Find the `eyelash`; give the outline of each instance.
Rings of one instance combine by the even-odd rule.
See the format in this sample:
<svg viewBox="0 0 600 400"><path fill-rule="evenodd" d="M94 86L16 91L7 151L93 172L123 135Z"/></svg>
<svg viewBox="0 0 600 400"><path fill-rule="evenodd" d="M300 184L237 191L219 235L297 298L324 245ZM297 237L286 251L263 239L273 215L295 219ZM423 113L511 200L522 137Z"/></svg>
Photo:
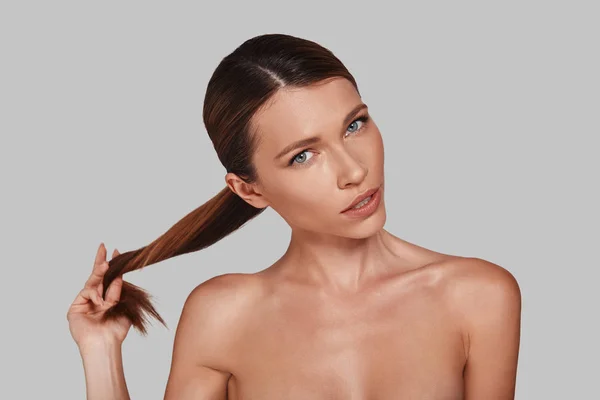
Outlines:
<svg viewBox="0 0 600 400"><path fill-rule="evenodd" d="M288 166L296 167L299 166L305 166L311 163L311 161L310 161L303 163L295 163L295 161L296 157L305 152L309 150L308 148L305 149L295 154L290 160L288 164ZM355 119L350 125L357 121L361 121L363 123L360 128L355 131L352 132L352 134L355 134L361 131L366 127L366 123L368 122L370 117L367 115L362 115Z"/></svg>

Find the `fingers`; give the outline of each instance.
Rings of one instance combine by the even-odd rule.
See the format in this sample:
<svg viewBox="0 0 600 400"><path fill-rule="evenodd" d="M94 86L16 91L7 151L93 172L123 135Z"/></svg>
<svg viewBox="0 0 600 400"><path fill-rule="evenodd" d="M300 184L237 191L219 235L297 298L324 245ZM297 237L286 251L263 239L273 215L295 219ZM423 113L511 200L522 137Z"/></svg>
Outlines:
<svg viewBox="0 0 600 400"><path fill-rule="evenodd" d="M108 267L105 263L107 264L106 257L106 249L103 242L99 247L96 255L92 272L85 285L86 287L91 286L97 286L102 280L102 278Z"/></svg>
<svg viewBox="0 0 600 400"><path fill-rule="evenodd" d="M79 293L77 297L73 303L73 305L83 305L90 301L95 305L99 307L103 307L104 303L100 296L94 288L90 287L84 287Z"/></svg>
<svg viewBox="0 0 600 400"><path fill-rule="evenodd" d="M92 287L96 288L102 281L105 273L108 269L109 265L107 261L104 261L100 264L95 265L91 275L86 282L85 287Z"/></svg>
<svg viewBox="0 0 600 400"><path fill-rule="evenodd" d="M103 282L99 282L101 283L97 286L97 290L96 290L101 299L105 300L103 298Z"/></svg>
<svg viewBox="0 0 600 400"><path fill-rule="evenodd" d="M122 276L119 276L113 280L108 287L106 294L106 298L105 302L111 305L115 304L119 302L123 284Z"/></svg>
<svg viewBox="0 0 600 400"><path fill-rule="evenodd" d="M97 251L96 257L95 258L94 267L100 264L105 261L106 261L106 249L104 245L104 243L101 243Z"/></svg>
<svg viewBox="0 0 600 400"><path fill-rule="evenodd" d="M86 300L88 299L98 306L103 306L106 304L115 304L120 300L121 290L123 282L121 276L114 279L109 286L105 295L105 299L102 299L103 285L103 277L109 267L109 263L106 259L107 252L103 242L101 243L97 252L92 273L86 282L84 288L80 294L81 298ZM121 253L115 248L112 254L113 259Z"/></svg>
<svg viewBox="0 0 600 400"><path fill-rule="evenodd" d="M98 286L98 287L97 291L102 299L103 291L103 282L101 282ZM120 254L118 250L115 248L112 254L112 258L110 259L113 259ZM111 289L111 287L109 284L109 288L104 296L104 301L107 302L109 301L107 295L108 297L108 293ZM116 302L118 302L120 294L120 289L117 297ZM118 282L116 285L120 285ZM115 297L114 293L112 296ZM117 279L119 278L114 278Z"/></svg>

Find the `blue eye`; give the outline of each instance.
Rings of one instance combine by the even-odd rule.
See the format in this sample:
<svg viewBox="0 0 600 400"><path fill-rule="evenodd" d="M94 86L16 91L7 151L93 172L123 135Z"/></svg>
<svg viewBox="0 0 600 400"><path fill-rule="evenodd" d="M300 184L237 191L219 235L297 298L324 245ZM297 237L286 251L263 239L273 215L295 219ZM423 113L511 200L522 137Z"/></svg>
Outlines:
<svg viewBox="0 0 600 400"><path fill-rule="evenodd" d="M358 118L357 120L353 121L351 125L349 126L351 126L357 123L358 120L359 122Z"/></svg>
<svg viewBox="0 0 600 400"><path fill-rule="evenodd" d="M358 121L362 122L362 125L354 130L353 130L349 133L355 133L359 132L364 128L366 123L369 119L369 115L364 115L360 117L359 117L352 122L349 126L349 128L354 125L358 125L355 123ZM298 157L305 153L309 151L308 149L305 149L300 152L295 154L291 159L288 164L290 166L303 165L307 165L311 162L296 162L297 157Z"/></svg>
<svg viewBox="0 0 600 400"><path fill-rule="evenodd" d="M368 115L364 115L360 117L359 117L352 122L349 126L350 127L354 125L356 125L357 121L359 121L363 124L355 130L350 133L355 133L360 131L364 128L367 121L368 121L369 117Z"/></svg>
<svg viewBox="0 0 600 400"><path fill-rule="evenodd" d="M303 150L303 151L299 153L293 157L290 163L291 165L294 161L298 161L299 160L298 157L303 155L307 153L308 150ZM299 162L299 164L305 164L305 162L301 161L303 162ZM304 158L306 158L305 156Z"/></svg>

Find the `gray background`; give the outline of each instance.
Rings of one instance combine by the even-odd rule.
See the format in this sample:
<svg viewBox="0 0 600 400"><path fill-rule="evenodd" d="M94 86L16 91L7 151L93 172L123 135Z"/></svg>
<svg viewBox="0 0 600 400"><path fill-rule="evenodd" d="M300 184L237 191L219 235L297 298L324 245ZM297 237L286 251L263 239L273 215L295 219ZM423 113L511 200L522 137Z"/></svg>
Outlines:
<svg viewBox="0 0 600 400"><path fill-rule="evenodd" d="M185 4L146 2L11 2L0 4L0 123L2 278L1 398L24 399L42 398L82 399L86 395L81 358L68 330L66 311L89 274L99 242L126 252L149 243L186 214L225 187L224 173L202 124L202 104L207 82L218 62L246 39L264 33L287 33L316 41L335 52L353 73L383 137L386 151L386 228L401 238L438 251L483 258L509 269L520 283L523 299L521 347L517 383L517 399L599 399L598 235L598 136L600 125L599 7L592 1L415 2L410 4L278 2L234 5L224 2ZM132 330L123 347L125 374L132 399L162 399L169 370L174 334L184 300L196 284L226 272L253 272L268 266L283 253L291 232L270 208L251 223L204 251L171 259L124 277L149 291L171 330L155 324L145 339Z"/></svg>

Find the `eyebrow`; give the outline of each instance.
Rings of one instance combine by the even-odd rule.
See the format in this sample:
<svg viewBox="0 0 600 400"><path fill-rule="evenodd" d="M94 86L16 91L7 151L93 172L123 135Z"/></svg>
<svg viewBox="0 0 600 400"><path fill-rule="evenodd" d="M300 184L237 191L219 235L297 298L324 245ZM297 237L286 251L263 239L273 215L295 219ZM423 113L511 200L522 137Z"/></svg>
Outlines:
<svg viewBox="0 0 600 400"><path fill-rule="evenodd" d="M276 155L275 160L276 160L295 149L316 143L320 142L321 138L317 136L306 138L293 143L285 147L281 152ZM342 127L345 127L350 124L357 113L364 108L368 108L367 104L361 103L353 108L347 115L343 120Z"/></svg>

